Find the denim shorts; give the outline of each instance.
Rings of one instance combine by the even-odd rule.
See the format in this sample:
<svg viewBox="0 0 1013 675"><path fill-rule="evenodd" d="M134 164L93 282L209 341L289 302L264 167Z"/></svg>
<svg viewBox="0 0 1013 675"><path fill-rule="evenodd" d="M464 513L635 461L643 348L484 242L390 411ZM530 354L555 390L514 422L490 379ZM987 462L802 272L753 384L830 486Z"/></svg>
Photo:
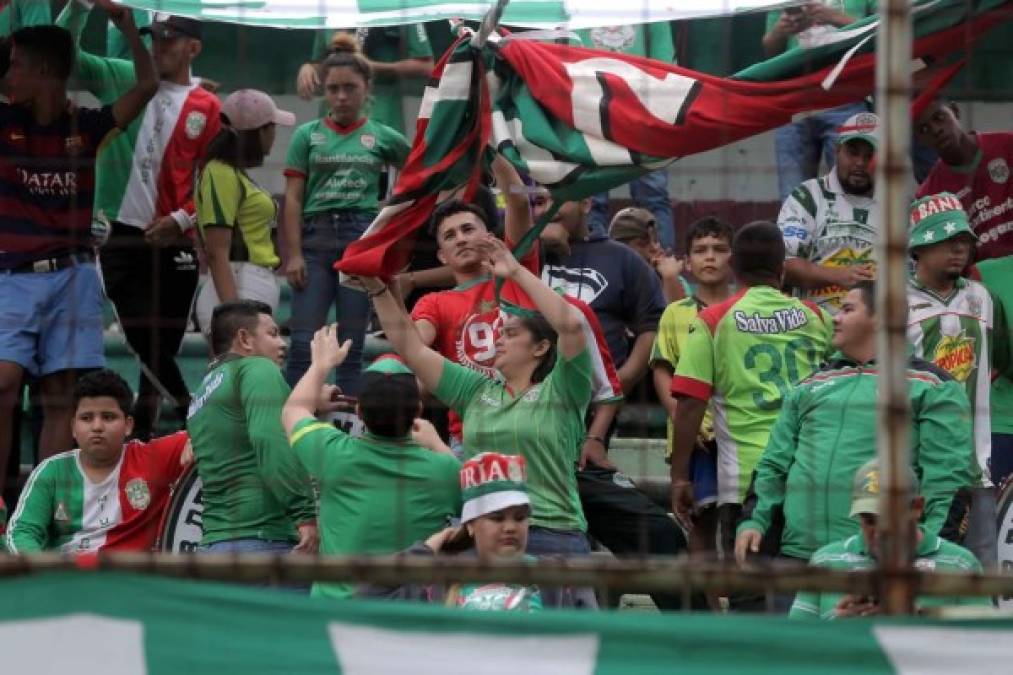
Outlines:
<svg viewBox="0 0 1013 675"><path fill-rule="evenodd" d="M105 365L103 337L103 292L99 274L94 262L76 264L58 271L37 273L16 273L0 272L0 360L17 363L33 376L43 376L69 369L99 368Z"/></svg>

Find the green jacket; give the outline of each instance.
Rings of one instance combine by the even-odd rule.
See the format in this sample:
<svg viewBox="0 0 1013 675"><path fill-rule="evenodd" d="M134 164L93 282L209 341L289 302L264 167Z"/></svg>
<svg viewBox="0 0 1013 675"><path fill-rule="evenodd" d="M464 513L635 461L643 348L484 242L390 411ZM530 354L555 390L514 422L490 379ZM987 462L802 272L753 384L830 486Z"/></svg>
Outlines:
<svg viewBox="0 0 1013 675"><path fill-rule="evenodd" d="M755 473L755 501L747 499L745 517L738 530L754 529L766 534L775 510L783 505L785 526L781 541L782 554L808 560L816 549L859 532L857 521L849 516L854 472L876 455L876 389L878 374L874 363L860 365L838 354L827 366L801 382L787 395ZM912 416L912 459L926 503L923 525L929 533L938 534L948 517L957 490L974 485L971 408L962 386L934 365L919 359L911 359L908 370Z"/></svg>

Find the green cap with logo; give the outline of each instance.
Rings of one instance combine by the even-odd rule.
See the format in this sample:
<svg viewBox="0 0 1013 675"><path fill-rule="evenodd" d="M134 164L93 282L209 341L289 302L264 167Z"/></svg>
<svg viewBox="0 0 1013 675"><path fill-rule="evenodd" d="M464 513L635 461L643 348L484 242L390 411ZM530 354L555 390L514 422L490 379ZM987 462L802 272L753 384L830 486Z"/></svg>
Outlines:
<svg viewBox="0 0 1013 675"><path fill-rule="evenodd" d="M909 249L931 245L966 233L976 240L977 238L970 226L967 216L959 199L951 193L943 192L924 197L912 203L910 210Z"/></svg>
<svg viewBox="0 0 1013 675"><path fill-rule="evenodd" d="M853 480L852 501L850 516L855 517L864 514L878 515L880 504L881 477L878 459L873 459L864 464L856 473ZM908 478L911 488L912 494L917 495L919 487L917 477L913 469L909 465L908 470Z"/></svg>

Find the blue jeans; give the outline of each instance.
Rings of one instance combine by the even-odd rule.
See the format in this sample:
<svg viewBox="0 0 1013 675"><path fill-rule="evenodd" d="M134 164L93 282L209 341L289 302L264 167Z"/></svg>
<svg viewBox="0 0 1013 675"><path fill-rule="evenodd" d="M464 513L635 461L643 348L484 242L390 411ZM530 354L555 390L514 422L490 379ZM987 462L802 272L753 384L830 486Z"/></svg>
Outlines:
<svg viewBox="0 0 1013 675"><path fill-rule="evenodd" d="M782 203L799 184L818 175L821 156L829 168L835 164L837 129L851 116L868 110L866 104L861 102L846 105L819 113L779 128L775 131L775 143L780 199Z"/></svg>
<svg viewBox="0 0 1013 675"><path fill-rule="evenodd" d="M352 344L348 356L336 372L336 383L344 393L353 396L357 394L361 372L363 347L370 306L365 292L341 286L333 266L342 256L347 246L361 236L375 217L373 212L336 211L315 216L302 226L302 248L307 270L307 284L305 288L293 291L290 327L291 341L286 370L286 379L293 387L307 370L311 359L310 343L315 332L324 325L331 305L335 305L339 343L351 338Z"/></svg>
<svg viewBox="0 0 1013 675"><path fill-rule="evenodd" d="M536 556L545 555L590 555L591 550L589 541L585 533L575 530L559 530L537 526L533 526L529 529L526 553Z"/></svg>
<svg viewBox="0 0 1013 675"><path fill-rule="evenodd" d="M997 488L1002 485L1007 476L1013 473L1013 434L992 433L991 442L990 475L993 483Z"/></svg>
<svg viewBox="0 0 1013 675"><path fill-rule="evenodd" d="M676 238L673 210L668 190L668 168L654 171L630 182L629 186L632 200L639 206L648 210L655 216L660 245L667 249L674 250ZM608 233L608 206L609 196L608 191L592 196L592 206L587 221L590 235Z"/></svg>

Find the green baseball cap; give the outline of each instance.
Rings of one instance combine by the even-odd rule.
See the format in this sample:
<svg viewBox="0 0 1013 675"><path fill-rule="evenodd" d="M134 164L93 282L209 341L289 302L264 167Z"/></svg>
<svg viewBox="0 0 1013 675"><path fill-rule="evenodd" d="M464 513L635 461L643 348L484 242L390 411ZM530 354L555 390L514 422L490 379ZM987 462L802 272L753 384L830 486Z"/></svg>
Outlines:
<svg viewBox="0 0 1013 675"><path fill-rule="evenodd" d="M965 233L977 240L960 201L956 196L948 191L924 197L912 203L910 210L909 249L935 244Z"/></svg>
<svg viewBox="0 0 1013 675"><path fill-rule="evenodd" d="M879 119L876 114L869 112L863 112L852 116L837 129L837 144L841 145L853 140L862 140L868 142L874 149L878 147L877 132L879 125Z"/></svg>
<svg viewBox="0 0 1013 675"><path fill-rule="evenodd" d="M869 514L878 515L879 511L880 493L881 485L879 464L878 459L873 459L864 464L856 473L853 480L852 501L850 516L856 517L862 514ZM908 467L908 477L913 495L918 493L918 479L912 468Z"/></svg>

